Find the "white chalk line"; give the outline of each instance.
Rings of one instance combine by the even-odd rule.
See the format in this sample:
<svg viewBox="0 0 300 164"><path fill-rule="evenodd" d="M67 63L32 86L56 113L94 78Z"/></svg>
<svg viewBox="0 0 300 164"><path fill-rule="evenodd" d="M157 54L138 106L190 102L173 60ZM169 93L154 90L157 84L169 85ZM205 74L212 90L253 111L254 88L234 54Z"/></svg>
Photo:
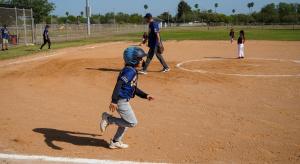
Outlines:
<svg viewBox="0 0 300 164"><path fill-rule="evenodd" d="M184 71L197 73L201 73L204 74L209 73L223 75L231 76L248 77L300 77L300 74L296 74L292 75L290 74L282 75L274 74L276 75L264 74L241 74L237 73L237 74L228 73L212 72L203 70L195 69L188 69L183 67L183 65L189 63L194 62L209 61L224 60L226 60L221 58L219 59L204 59L192 60L184 61L180 63L177 64L176 67ZM248 60L263 60L272 61L289 62L300 63L300 60L293 60L279 59L275 59L257 58L248 58Z"/></svg>
<svg viewBox="0 0 300 164"><path fill-rule="evenodd" d="M37 161L52 162L71 163L91 164L152 164L154 163L144 162L125 161L104 160L94 159L82 158L78 158L60 157L56 157L41 155L24 155L12 154L8 154L0 153L0 159L13 160L26 160Z"/></svg>
<svg viewBox="0 0 300 164"><path fill-rule="evenodd" d="M55 53L57 52L51 52L51 54L50 55L42 56L37 57L29 59L21 60L16 61L0 65L0 69L1 67L5 67L7 66L21 64L35 61L39 61L44 60L48 58L51 58L52 57L66 54L66 52L61 52ZM97 48L106 46L111 45L118 44L122 42L114 42L112 43L106 43L105 45L105 43L101 45L90 47L84 48L86 49Z"/></svg>
<svg viewBox="0 0 300 164"><path fill-rule="evenodd" d="M8 66L13 65L21 64L35 61L42 60L52 57L64 54L65 53L56 53L54 52L49 55L36 57L34 58L22 60L12 62L0 65L0 67L4 67Z"/></svg>

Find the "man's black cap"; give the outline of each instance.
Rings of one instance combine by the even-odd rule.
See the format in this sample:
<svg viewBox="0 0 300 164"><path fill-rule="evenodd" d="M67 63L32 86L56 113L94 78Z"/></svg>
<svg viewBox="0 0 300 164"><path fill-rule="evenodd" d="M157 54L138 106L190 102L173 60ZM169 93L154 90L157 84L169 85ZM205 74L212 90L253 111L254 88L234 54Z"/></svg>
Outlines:
<svg viewBox="0 0 300 164"><path fill-rule="evenodd" d="M145 18L152 18L152 14L151 13L147 13L144 17Z"/></svg>

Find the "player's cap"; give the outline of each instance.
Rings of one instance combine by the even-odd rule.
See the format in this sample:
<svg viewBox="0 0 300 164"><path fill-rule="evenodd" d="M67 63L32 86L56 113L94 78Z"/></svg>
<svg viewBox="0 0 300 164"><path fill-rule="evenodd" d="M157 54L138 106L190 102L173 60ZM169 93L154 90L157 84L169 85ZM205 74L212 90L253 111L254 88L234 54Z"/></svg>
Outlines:
<svg viewBox="0 0 300 164"><path fill-rule="evenodd" d="M152 14L151 13L147 13L144 17L145 18L152 18Z"/></svg>

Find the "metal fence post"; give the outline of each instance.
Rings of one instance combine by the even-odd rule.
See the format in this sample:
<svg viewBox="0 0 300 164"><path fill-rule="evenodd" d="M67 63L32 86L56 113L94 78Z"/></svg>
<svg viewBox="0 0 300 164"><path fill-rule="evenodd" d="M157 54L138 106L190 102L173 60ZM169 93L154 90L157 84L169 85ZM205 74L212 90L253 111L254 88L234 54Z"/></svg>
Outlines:
<svg viewBox="0 0 300 164"><path fill-rule="evenodd" d="M25 10L23 7L23 18L24 22L23 20L24 24L24 42L26 46L27 44L27 37L26 24L26 19Z"/></svg>
<svg viewBox="0 0 300 164"><path fill-rule="evenodd" d="M16 25L16 30L17 40L17 44L19 44L19 37L18 24L18 20L17 9L15 6L15 15L16 23L15 21Z"/></svg>
<svg viewBox="0 0 300 164"><path fill-rule="evenodd" d="M35 25L34 24L33 11L31 7L31 14L32 28L32 43L35 44Z"/></svg>
<svg viewBox="0 0 300 164"><path fill-rule="evenodd" d="M66 41L68 41L68 27L66 22Z"/></svg>

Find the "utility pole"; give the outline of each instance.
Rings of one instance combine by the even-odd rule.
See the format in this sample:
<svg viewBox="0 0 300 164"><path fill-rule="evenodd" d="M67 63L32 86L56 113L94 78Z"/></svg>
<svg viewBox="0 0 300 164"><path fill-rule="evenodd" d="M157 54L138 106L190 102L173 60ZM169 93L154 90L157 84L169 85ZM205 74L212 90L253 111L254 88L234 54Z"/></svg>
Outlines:
<svg viewBox="0 0 300 164"><path fill-rule="evenodd" d="M101 24L101 15L99 11L99 24Z"/></svg>
<svg viewBox="0 0 300 164"><path fill-rule="evenodd" d="M91 12L90 1L88 0L86 0L86 9L87 23L87 33L89 37L91 33L90 26L90 22Z"/></svg>
<svg viewBox="0 0 300 164"><path fill-rule="evenodd" d="M113 8L114 14L113 13L114 17L114 24L116 24L116 19L115 12L115 8Z"/></svg>
<svg viewBox="0 0 300 164"><path fill-rule="evenodd" d="M170 12L168 10L168 25L167 25L168 27L170 22L169 18Z"/></svg>

